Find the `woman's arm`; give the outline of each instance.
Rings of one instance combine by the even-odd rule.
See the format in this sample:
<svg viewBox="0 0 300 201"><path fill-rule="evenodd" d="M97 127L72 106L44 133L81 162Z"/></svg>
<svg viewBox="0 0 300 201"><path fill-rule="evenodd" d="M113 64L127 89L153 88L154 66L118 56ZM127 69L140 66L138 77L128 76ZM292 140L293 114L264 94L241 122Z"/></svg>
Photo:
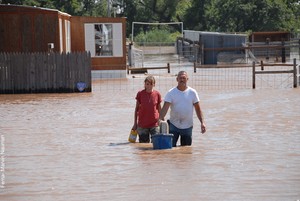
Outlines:
<svg viewBox="0 0 300 201"><path fill-rule="evenodd" d="M140 105L138 101L136 101L136 104L134 114L134 123L132 129L134 130L138 129L137 128L138 115L139 105Z"/></svg>

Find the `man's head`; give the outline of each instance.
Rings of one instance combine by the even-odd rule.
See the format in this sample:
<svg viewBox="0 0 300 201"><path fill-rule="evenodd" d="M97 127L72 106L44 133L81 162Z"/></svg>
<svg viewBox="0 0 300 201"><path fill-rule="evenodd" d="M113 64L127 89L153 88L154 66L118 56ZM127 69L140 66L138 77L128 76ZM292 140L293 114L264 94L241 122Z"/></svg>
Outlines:
<svg viewBox="0 0 300 201"><path fill-rule="evenodd" d="M179 88L180 87L185 87L187 86L188 76L188 75L186 71L180 71L177 76L177 80Z"/></svg>

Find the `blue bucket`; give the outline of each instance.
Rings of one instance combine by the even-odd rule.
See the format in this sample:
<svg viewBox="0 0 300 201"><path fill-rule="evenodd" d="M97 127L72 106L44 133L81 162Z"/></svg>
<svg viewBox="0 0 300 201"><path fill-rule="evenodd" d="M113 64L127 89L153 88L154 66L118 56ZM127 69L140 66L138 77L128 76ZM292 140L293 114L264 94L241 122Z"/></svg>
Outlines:
<svg viewBox="0 0 300 201"><path fill-rule="evenodd" d="M153 149L170 149L172 148L173 134L156 134L152 136Z"/></svg>

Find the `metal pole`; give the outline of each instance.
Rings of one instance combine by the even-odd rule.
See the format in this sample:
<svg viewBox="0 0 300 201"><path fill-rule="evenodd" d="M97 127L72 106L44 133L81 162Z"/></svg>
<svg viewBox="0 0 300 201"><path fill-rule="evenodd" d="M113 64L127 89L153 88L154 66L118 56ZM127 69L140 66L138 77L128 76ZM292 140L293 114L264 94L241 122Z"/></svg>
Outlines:
<svg viewBox="0 0 300 201"><path fill-rule="evenodd" d="M268 49L270 42L270 38L267 38L266 40L267 50L267 54L266 59L268 62L269 58L269 47Z"/></svg>
<svg viewBox="0 0 300 201"><path fill-rule="evenodd" d="M283 46L285 46L285 42L283 38L282 39L282 47L281 51L282 59L282 63L285 63L286 61L285 47Z"/></svg>
<svg viewBox="0 0 300 201"><path fill-rule="evenodd" d="M110 5L110 0L107 0L107 17L111 17L111 11L110 8L111 10Z"/></svg>

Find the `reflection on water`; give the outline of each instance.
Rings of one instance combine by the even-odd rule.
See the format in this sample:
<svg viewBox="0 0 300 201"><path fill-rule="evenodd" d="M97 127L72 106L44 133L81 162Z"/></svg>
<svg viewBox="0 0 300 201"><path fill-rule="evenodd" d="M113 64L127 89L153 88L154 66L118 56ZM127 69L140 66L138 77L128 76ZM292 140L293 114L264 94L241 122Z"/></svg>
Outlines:
<svg viewBox="0 0 300 201"><path fill-rule="evenodd" d="M103 83L95 82L94 93L63 94L0 95L0 115L1 145L6 147L1 155L2 175L5 175L0 193L0 200L64 201L101 200L237 200L300 200L300 158L299 89L271 90L211 91L199 91L208 129L205 135L200 134L200 126L195 116L193 143L192 147L178 147L167 150L152 150L152 144L126 143L133 120L134 100L137 89L128 87L121 91L99 90ZM167 89L161 89L163 96ZM123 79L122 84L129 82Z"/></svg>

